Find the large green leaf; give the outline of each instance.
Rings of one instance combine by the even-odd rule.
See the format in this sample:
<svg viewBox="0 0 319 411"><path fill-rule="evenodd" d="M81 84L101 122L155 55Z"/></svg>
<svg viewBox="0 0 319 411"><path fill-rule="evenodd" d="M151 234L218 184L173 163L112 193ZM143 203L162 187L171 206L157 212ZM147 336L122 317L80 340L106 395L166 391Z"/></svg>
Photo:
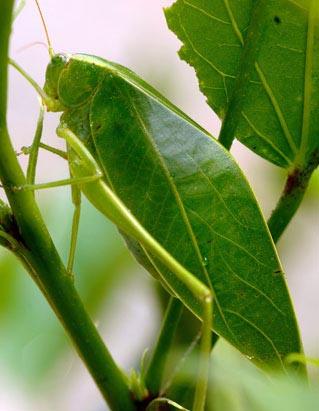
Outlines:
<svg viewBox="0 0 319 411"><path fill-rule="evenodd" d="M227 144L235 135L243 143L258 154L281 167L289 168L293 165L302 167L309 163L313 155L319 148L319 0L177 0L173 6L166 10L166 18L169 26L184 44L180 51L180 56L195 68L202 92L207 96L208 103L223 120L222 138Z"/></svg>
<svg viewBox="0 0 319 411"><path fill-rule="evenodd" d="M214 329L257 364L261 366L274 365L285 369L284 358L288 353L301 350L299 334L281 266L268 230L255 198L243 174L231 156L221 145L151 88L127 70L106 61L86 56L73 56L59 82L60 98L65 106L72 106L63 114L63 124L71 128L86 144L99 162L108 183L143 226L186 268L213 289L215 298ZM174 291L195 314L201 315L201 304L186 287L154 256L146 264L147 256L141 257L143 250L138 249L139 260L151 271L160 271ZM100 80L93 85L90 70L94 70ZM84 81L83 90L78 86Z"/></svg>

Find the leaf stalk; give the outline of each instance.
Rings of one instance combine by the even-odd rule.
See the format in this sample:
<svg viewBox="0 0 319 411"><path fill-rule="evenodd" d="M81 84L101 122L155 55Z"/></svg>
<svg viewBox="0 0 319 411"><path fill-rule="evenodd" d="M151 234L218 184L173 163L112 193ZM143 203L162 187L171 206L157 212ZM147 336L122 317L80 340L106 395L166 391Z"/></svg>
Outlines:
<svg viewBox="0 0 319 411"><path fill-rule="evenodd" d="M290 172L286 181L284 189L275 209L274 209L268 222L268 226L275 243L278 241L297 211L303 199L313 173L319 164L319 149L313 153L310 163L305 168L301 170L297 168L294 169Z"/></svg>

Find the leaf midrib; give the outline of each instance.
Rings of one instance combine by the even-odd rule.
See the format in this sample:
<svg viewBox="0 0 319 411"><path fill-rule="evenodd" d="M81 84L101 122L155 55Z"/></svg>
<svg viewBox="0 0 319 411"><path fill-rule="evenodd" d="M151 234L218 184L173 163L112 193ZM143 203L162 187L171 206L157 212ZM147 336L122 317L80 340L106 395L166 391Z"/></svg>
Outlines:
<svg viewBox="0 0 319 411"><path fill-rule="evenodd" d="M304 90L304 107L302 129L301 141L299 154L298 159L302 165L304 165L307 149L309 141L310 125L311 115L311 103L313 84L313 76L314 54L315 26L319 19L319 11L318 0L312 0L308 16L308 24L307 39L306 52L305 67Z"/></svg>
<svg viewBox="0 0 319 411"><path fill-rule="evenodd" d="M311 100L313 88L313 74L314 52L315 30L315 26L319 19L319 5L318 0L312 0L309 11L293 0L289 0L290 3L308 13L308 25L306 49L306 53L304 79L304 94L303 115L301 141L299 150L294 141L283 114L280 106L265 81L265 79L261 68L257 61L255 63L255 68L275 111L284 135L289 146L295 156L294 161L289 161L288 165L304 165L305 158L309 141L311 114ZM228 0L223 0L223 1L228 13L234 33L244 48L245 44L242 34L239 29L235 18L230 7ZM287 160L286 156L283 157Z"/></svg>
<svg viewBox="0 0 319 411"><path fill-rule="evenodd" d="M245 41L243 38L242 34L239 29L235 18L230 7L228 0L223 0L225 6L229 15L234 33L243 47L242 62L239 69L237 79L234 86L231 99L227 106L226 116L223 123L221 134L226 130L229 130L228 122L233 123L233 111L230 107L235 103L237 118L239 117L239 112L242 112L241 108L242 104L238 105L238 100L237 96L242 94L240 88L247 88L247 73L251 66L245 62L247 62L247 57L255 52L259 48L258 36L247 36ZM295 157L296 157L298 150L288 126L281 108L277 100L265 78L265 76L258 62L253 57L254 68L258 75L266 93L270 101L279 122L282 131L287 143ZM261 1L252 12L252 17L248 28L248 32L257 25L258 17L259 16L263 15L263 8L268 6L265 1ZM273 144L270 144L275 151L287 162L287 166L291 166L293 162L291 159L284 155L278 147ZM235 133L235 124L230 126L230 133L234 135ZM246 40L250 37L249 41Z"/></svg>

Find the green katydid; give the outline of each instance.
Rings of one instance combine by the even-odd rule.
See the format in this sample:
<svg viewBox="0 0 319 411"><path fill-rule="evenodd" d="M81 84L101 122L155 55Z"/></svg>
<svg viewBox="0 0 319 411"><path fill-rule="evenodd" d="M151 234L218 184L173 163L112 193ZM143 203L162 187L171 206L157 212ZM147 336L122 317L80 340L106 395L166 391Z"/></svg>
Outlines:
<svg viewBox="0 0 319 411"><path fill-rule="evenodd" d="M66 140L71 179L40 185L31 184L16 189L36 189L72 184L75 209L70 256L68 267L72 268L79 217L80 198L79 187L92 204L120 228L137 258L169 291L202 320L201 359L198 381L193 410L198 411L204 408L207 382L214 300L214 329L259 365L268 367L274 365L286 371L284 357L292 351L301 351L299 336L281 268L266 225L248 184L232 157L209 135L157 92L128 69L100 58L81 54L74 55L54 54L50 45L51 57L43 90L32 81L48 110L63 112L57 134ZM258 310L260 300L247 315L238 307L239 303L251 305L252 293L260 298L263 305L267 303L268 317L263 319ZM269 337L274 323L283 329L281 334ZM222 232L226 218L232 220L232 227ZM239 259L243 268L237 273L233 263ZM279 295L285 295L284 301L280 300Z"/></svg>

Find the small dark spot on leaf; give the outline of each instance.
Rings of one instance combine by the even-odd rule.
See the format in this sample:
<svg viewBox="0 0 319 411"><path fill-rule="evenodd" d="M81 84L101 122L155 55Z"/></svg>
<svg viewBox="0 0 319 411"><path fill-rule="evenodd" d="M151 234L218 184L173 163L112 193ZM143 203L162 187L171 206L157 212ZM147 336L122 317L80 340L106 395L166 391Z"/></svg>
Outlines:
<svg viewBox="0 0 319 411"><path fill-rule="evenodd" d="M95 127L95 131L97 132L98 131L102 128L102 125L101 124L97 124Z"/></svg>
<svg viewBox="0 0 319 411"><path fill-rule="evenodd" d="M275 16L274 19L275 24L281 24L281 20L279 16Z"/></svg>
<svg viewBox="0 0 319 411"><path fill-rule="evenodd" d="M273 272L274 276L275 274L276 276L281 274L283 272L279 269L275 270Z"/></svg>

